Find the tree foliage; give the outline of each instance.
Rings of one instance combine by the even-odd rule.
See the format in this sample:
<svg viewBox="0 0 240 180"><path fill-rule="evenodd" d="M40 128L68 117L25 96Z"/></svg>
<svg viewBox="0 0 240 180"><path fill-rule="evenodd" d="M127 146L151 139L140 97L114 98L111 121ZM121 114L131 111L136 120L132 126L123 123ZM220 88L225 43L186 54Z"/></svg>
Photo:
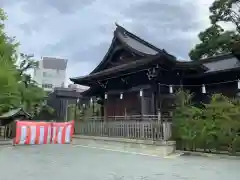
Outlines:
<svg viewBox="0 0 240 180"><path fill-rule="evenodd" d="M96 102L87 104L84 104L78 103L77 108L75 104L70 104L68 107L68 120L80 120L84 121L88 119L90 117L95 117L100 116L101 118L101 105ZM76 116L75 118L75 114L76 112Z"/></svg>
<svg viewBox="0 0 240 180"><path fill-rule="evenodd" d="M17 72L14 66L11 62L6 61L4 58L0 58L0 112L6 111L10 108L15 106L19 106L20 105L20 101L18 87L18 82L16 78Z"/></svg>
<svg viewBox="0 0 240 180"><path fill-rule="evenodd" d="M7 36L7 35L4 30L5 26L4 27L4 22L7 18L6 14L4 13L3 9L0 8L0 53L1 61L9 62L14 64L16 61L16 55L17 57L16 49L18 45L18 43L16 43L14 38Z"/></svg>
<svg viewBox="0 0 240 180"><path fill-rule="evenodd" d="M22 107L22 108L29 113L34 114L36 105L38 108L45 107L44 102L46 94L42 88L38 87L36 83L32 79L32 77L26 72L30 69L35 67L37 63L31 56L23 54L18 54L18 47L19 43L16 42L14 38L8 36L4 30L4 23L7 19L7 17L3 10L0 7L0 113L7 111L12 108ZM21 61L18 66L17 61Z"/></svg>
<svg viewBox="0 0 240 180"><path fill-rule="evenodd" d="M193 106L191 101L193 96L193 95L186 91L180 90L176 93L176 108L173 115L174 122L173 129L173 135L176 141L182 143L182 142L185 144L186 148L190 148L191 150L192 141L193 143L196 139L199 133L196 122L198 118L198 114L201 114L201 109L198 108Z"/></svg>
<svg viewBox="0 0 240 180"><path fill-rule="evenodd" d="M216 94L212 95L210 102L208 104L204 104L203 108L199 108L195 107L191 104L191 99L192 95L186 92L179 92L177 95L177 99L182 99L181 102L185 102L181 106L177 105L177 107L174 113L174 139L178 142L179 148L186 150L191 150L202 149L205 151L211 151L222 150L227 151L230 153L235 153L236 151L240 151L240 123L239 119L240 115L240 105L239 100L233 100L226 97L220 94Z"/></svg>
<svg viewBox="0 0 240 180"><path fill-rule="evenodd" d="M212 24L215 24L219 22L228 22L233 23L233 24L236 28L239 34L240 32L240 0L215 0L211 6L210 9L211 14L210 17Z"/></svg>
<svg viewBox="0 0 240 180"><path fill-rule="evenodd" d="M81 110L79 109L78 105L74 104L70 104L69 106L68 104L68 114L67 112L68 116L68 120L79 120L82 114Z"/></svg>
<svg viewBox="0 0 240 180"><path fill-rule="evenodd" d="M193 60L198 60L204 58L231 52L237 50L232 48L237 46L235 45L240 43L240 38L240 0L215 0L209 9L211 14L209 18L213 24L205 30L199 33L198 37L200 41L189 53L190 58ZM218 24L222 22L232 23L234 27L233 30L225 30Z"/></svg>
<svg viewBox="0 0 240 180"><path fill-rule="evenodd" d="M6 16L3 11L4 10L0 9L0 112L5 111L12 107L16 105L19 105L20 101L19 100L18 83L17 78L18 72L15 65L16 60L14 59L16 56L16 50L17 44L12 42L12 39L8 37L4 31L4 21L6 20Z"/></svg>

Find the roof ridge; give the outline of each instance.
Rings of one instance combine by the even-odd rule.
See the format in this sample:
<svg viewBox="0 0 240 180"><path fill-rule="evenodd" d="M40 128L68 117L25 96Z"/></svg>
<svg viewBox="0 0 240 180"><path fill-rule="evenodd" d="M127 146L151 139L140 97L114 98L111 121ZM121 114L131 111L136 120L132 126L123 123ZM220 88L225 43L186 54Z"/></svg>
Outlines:
<svg viewBox="0 0 240 180"><path fill-rule="evenodd" d="M213 56L198 60L197 62L202 63L206 63L214 61L220 61L228 57L235 57L231 52L229 53L224 53Z"/></svg>
<svg viewBox="0 0 240 180"><path fill-rule="evenodd" d="M117 26L116 31L119 30L122 32L126 32L129 36L138 41L141 43L142 43L150 48L151 48L159 52L161 52L164 50L160 49L149 42L146 41L135 34L127 30L123 27L116 23L114 24Z"/></svg>

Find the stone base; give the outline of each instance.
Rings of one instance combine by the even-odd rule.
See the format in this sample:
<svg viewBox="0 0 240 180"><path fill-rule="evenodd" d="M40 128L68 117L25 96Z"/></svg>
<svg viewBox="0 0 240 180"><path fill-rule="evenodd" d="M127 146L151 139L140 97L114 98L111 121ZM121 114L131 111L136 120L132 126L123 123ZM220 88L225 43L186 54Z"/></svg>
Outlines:
<svg viewBox="0 0 240 180"><path fill-rule="evenodd" d="M5 140L0 140L0 146L3 145L12 145L12 140L11 139L7 139Z"/></svg>
<svg viewBox="0 0 240 180"><path fill-rule="evenodd" d="M143 140L129 139L121 138L103 137L89 136L75 135L74 137L73 144L77 144L85 146L101 148L116 150L123 151L133 151L138 153L155 155L160 156L167 156L171 154L175 153L176 148L175 143L174 141L161 141Z"/></svg>

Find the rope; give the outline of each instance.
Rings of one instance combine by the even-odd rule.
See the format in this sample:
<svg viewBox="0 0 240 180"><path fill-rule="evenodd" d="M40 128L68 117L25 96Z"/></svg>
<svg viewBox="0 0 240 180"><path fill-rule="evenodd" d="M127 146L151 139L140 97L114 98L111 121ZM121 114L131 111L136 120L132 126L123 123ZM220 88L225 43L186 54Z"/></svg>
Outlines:
<svg viewBox="0 0 240 180"><path fill-rule="evenodd" d="M185 87L184 86L186 87L187 86L190 87L188 86L194 87L195 86L196 87L206 85L204 86L215 85L224 84L236 82L240 83L240 80L232 80L230 81L225 81L213 83L199 84L201 85L197 84L199 85L193 84L184 84L186 85L182 84L183 85L179 84L167 84L157 83L161 86L165 86L169 87L171 86L174 87L172 86L179 87L177 86L183 87L181 86Z"/></svg>

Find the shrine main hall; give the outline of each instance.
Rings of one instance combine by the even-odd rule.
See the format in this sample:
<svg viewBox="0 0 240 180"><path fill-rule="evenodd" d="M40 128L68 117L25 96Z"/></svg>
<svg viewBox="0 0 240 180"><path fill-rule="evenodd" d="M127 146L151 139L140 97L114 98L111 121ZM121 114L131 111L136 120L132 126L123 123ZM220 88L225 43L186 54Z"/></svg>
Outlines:
<svg viewBox="0 0 240 180"><path fill-rule="evenodd" d="M117 24L110 47L100 63L89 75L69 79L76 84L84 85L91 87L82 94L96 100L102 105L101 111L101 115L105 117L114 116L152 115L156 115L159 110L162 114L171 112L173 107L174 93L180 88L186 89L194 93L195 101L200 101L212 93L220 93L232 97L239 96L240 82L240 55L237 53L230 53L196 61L179 61L175 56L170 54L163 49L156 47L118 25Z"/></svg>

